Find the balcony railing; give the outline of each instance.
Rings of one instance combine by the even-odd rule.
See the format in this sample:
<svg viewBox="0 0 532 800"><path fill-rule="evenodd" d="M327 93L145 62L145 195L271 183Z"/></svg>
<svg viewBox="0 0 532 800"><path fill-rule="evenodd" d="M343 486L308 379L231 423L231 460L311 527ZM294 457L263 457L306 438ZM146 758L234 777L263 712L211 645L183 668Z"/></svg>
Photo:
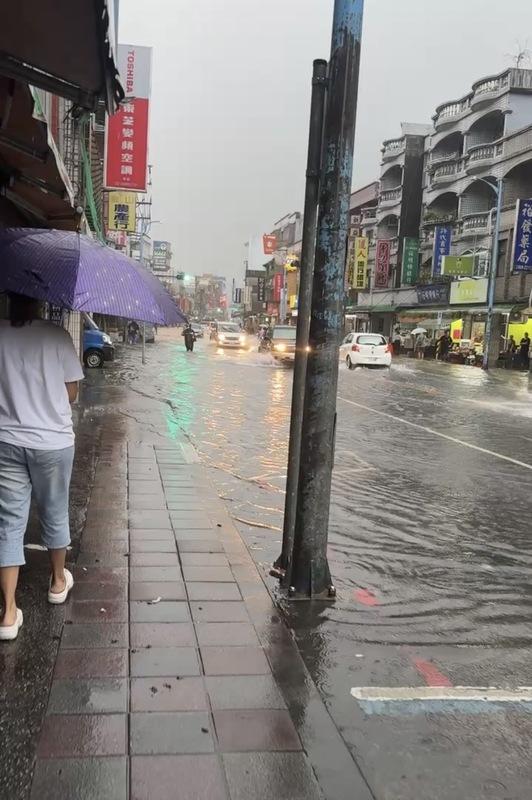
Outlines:
<svg viewBox="0 0 532 800"><path fill-rule="evenodd" d="M494 160L504 155L504 142L496 142L498 143L486 144L474 147L469 150L468 157L469 163L474 162L490 160Z"/></svg>
<svg viewBox="0 0 532 800"><path fill-rule="evenodd" d="M382 154L383 160L394 158L400 154L405 148L405 142L404 138L387 141L383 147Z"/></svg>
<svg viewBox="0 0 532 800"><path fill-rule="evenodd" d="M457 151L449 152L435 150L430 153L429 160L432 165L443 162L451 161L455 161L461 157L461 153Z"/></svg>
<svg viewBox="0 0 532 800"><path fill-rule="evenodd" d="M464 159L459 157L455 162L449 162L438 167L433 171L432 176L431 185L444 183L453 181L464 172Z"/></svg>
<svg viewBox="0 0 532 800"><path fill-rule="evenodd" d="M381 206L388 206L393 205L401 201L402 193L402 185L393 189L385 190L380 193L379 204Z"/></svg>
<svg viewBox="0 0 532 800"><path fill-rule="evenodd" d="M458 118L468 113L470 109L470 97L468 97L463 100L447 104L440 108L435 119L436 128L439 124L451 122L453 119Z"/></svg>
<svg viewBox="0 0 532 800"><path fill-rule="evenodd" d="M510 73L503 74L504 75L489 79L476 85L475 88L472 100L472 104L481 100L489 99L487 95L495 95L507 89L510 83Z"/></svg>
<svg viewBox="0 0 532 800"><path fill-rule="evenodd" d="M490 221L490 212L484 212L486 213L481 213L469 215L460 220L459 228L458 232L463 235L472 234L480 231L485 232L488 230Z"/></svg>

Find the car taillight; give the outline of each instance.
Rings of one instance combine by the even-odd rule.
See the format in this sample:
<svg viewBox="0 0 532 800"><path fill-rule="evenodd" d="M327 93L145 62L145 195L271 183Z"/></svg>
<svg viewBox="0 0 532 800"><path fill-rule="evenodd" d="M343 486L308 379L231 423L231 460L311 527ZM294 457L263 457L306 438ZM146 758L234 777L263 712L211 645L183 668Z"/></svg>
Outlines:
<svg viewBox="0 0 532 800"><path fill-rule="evenodd" d="M360 348L358 344L353 344L351 350L352 348L352 352L360 352Z"/></svg>
<svg viewBox="0 0 532 800"><path fill-rule="evenodd" d="M393 344L391 344L389 343L386 348L386 352L389 353L393 354L394 351Z"/></svg>

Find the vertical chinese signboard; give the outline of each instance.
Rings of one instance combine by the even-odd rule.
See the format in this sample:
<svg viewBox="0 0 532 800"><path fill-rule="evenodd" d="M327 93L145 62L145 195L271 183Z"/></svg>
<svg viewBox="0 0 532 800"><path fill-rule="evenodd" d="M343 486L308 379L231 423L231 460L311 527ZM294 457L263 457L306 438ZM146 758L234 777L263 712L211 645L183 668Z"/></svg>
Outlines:
<svg viewBox="0 0 532 800"><path fill-rule="evenodd" d="M433 276L436 277L441 276L442 272L442 262L444 257L450 254L452 234L452 230L451 226L436 226L435 229L434 245L433 262Z"/></svg>
<svg viewBox="0 0 532 800"><path fill-rule="evenodd" d="M368 255L369 251L369 241L367 237L356 237L354 241L353 262L353 274L350 278L350 287L358 290L363 290L367 288Z"/></svg>
<svg viewBox="0 0 532 800"><path fill-rule="evenodd" d="M515 231L513 259L513 269L516 271L532 271L532 199L520 199L517 204L517 209Z"/></svg>
<svg viewBox="0 0 532 800"><path fill-rule="evenodd" d="M376 245L375 273L374 282L375 288L387 288L389 279L390 262L391 242L388 240L377 240Z"/></svg>
<svg viewBox="0 0 532 800"><path fill-rule="evenodd" d="M411 285L417 283L419 262L419 239L415 238L405 237L403 247L402 272L402 284Z"/></svg>
<svg viewBox="0 0 532 800"><path fill-rule="evenodd" d="M277 303L281 302L281 297L283 285L283 273L276 273L273 278L273 301Z"/></svg>
<svg viewBox="0 0 532 800"><path fill-rule="evenodd" d="M257 278L257 298L258 302L264 302L266 298L266 279L261 277Z"/></svg>
<svg viewBox="0 0 532 800"><path fill-rule="evenodd" d="M126 97L118 111L107 119L105 157L105 188L110 189L146 192L147 185L148 131L152 48L129 45L118 45L118 58L119 70Z"/></svg>

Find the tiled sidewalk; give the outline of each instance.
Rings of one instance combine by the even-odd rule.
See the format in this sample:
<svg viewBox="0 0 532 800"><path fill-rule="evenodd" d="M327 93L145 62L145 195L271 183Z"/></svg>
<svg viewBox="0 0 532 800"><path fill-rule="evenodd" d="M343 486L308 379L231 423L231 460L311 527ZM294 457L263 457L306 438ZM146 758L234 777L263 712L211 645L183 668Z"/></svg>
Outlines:
<svg viewBox="0 0 532 800"><path fill-rule="evenodd" d="M272 673L272 646L292 659L296 676L295 648L281 622L249 554L212 487L206 485L202 470L186 446L161 447L144 444L130 446L127 457L122 445L110 446L100 461L75 574L76 584L67 611L45 722L41 734L31 800L252 800L317 800L322 796L283 696Z"/></svg>

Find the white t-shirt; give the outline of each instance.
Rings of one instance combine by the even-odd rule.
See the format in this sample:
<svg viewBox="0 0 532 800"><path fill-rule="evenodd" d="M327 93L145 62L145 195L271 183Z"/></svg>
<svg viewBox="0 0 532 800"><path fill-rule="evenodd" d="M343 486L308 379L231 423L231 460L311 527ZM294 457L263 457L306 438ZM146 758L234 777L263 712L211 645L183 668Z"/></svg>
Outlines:
<svg viewBox="0 0 532 800"><path fill-rule="evenodd" d="M84 374L70 335L62 328L48 321L35 320L20 327L12 327L9 321L0 320L0 441L6 443L38 450L57 450L73 446L74 440L71 409L65 384L82 380Z"/></svg>

